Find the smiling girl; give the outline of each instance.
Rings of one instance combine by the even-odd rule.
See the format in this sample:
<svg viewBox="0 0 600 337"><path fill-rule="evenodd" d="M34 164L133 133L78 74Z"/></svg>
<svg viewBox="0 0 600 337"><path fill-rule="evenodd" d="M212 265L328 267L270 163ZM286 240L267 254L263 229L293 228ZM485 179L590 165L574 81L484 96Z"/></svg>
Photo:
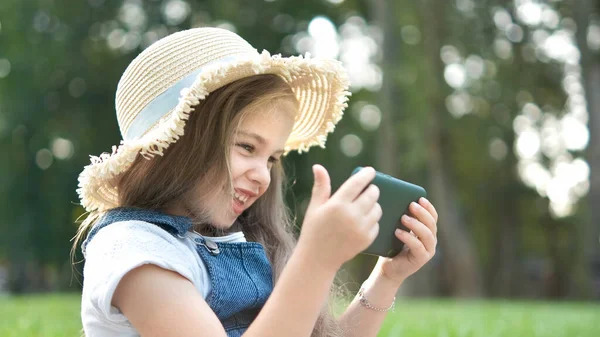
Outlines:
<svg viewBox="0 0 600 337"><path fill-rule="evenodd" d="M375 336L402 282L435 254L437 212L426 199L410 205L411 216L401 221L415 233L398 232L398 239L404 241L407 249L392 259L381 258L356 298L339 318L333 317L327 304L333 278L340 267L370 245L376 236L381 212L378 187L370 184L376 172L369 167L348 179L332 196L328 173L320 164L313 167L315 183L298 240L293 235L293 220L284 203L284 175L281 158L292 150L304 152L314 145L324 146L327 133L332 132L346 106L348 82L344 69L334 60L260 54L237 34L217 28L198 28L172 34L151 45L130 64L119 82L116 98L117 117L124 141L111 152L94 158L81 174L78 192L83 206L90 213L78 230L77 241L85 239L82 246L85 260L81 315L86 336Z"/></svg>

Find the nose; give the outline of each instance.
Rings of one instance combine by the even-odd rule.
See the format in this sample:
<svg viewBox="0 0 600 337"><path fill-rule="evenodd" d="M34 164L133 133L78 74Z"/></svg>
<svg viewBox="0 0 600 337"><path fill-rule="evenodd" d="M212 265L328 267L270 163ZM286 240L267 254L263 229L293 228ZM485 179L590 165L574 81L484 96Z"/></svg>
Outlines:
<svg viewBox="0 0 600 337"><path fill-rule="evenodd" d="M265 163L257 160L255 165L249 170L248 174L248 178L258 184L262 190L266 189L269 185L271 180L270 170L269 166Z"/></svg>

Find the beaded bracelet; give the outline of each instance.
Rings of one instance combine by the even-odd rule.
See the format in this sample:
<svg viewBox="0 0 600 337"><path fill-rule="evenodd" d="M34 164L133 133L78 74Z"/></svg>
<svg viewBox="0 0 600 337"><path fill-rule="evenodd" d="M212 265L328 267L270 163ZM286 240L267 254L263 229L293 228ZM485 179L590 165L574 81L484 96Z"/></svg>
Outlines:
<svg viewBox="0 0 600 337"><path fill-rule="evenodd" d="M364 287L361 287L358 293L359 299L360 304L372 310L380 312L385 312L390 311L395 312L395 302L396 298L395 296L392 303L389 308L384 309L380 308L377 308L371 305L364 295Z"/></svg>

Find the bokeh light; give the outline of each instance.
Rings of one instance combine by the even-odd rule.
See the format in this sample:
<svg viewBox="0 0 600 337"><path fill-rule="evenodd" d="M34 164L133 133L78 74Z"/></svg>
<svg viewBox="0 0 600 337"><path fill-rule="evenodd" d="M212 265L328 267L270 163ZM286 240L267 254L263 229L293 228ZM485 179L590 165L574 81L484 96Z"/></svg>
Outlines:
<svg viewBox="0 0 600 337"><path fill-rule="evenodd" d="M74 145L70 140L62 138L56 138L52 143L51 147L52 153L57 159L64 160L70 159L74 153Z"/></svg>
<svg viewBox="0 0 600 337"><path fill-rule="evenodd" d="M444 73L444 77L446 81L451 87L455 88L460 88L464 86L466 81L466 72L464 67L460 64L451 64L446 66Z"/></svg>
<svg viewBox="0 0 600 337"><path fill-rule="evenodd" d="M309 49L314 51L314 55L319 57L338 58L340 46L339 39L336 28L332 22L327 17L318 16L311 20L308 27L308 32L310 36L310 40Z"/></svg>
<svg viewBox="0 0 600 337"><path fill-rule="evenodd" d="M371 104L365 104L360 111L359 120L364 130L369 131L374 131L378 129L380 125L381 121L381 112L379 108L375 105Z"/></svg>
<svg viewBox="0 0 600 337"><path fill-rule="evenodd" d="M4 78L8 76L10 74L11 70L11 63L6 59L0 59L0 78Z"/></svg>
<svg viewBox="0 0 600 337"><path fill-rule="evenodd" d="M542 21L542 6L538 3L532 1L526 0L516 0L515 3L517 10L516 9L517 16L520 20L528 25L533 26L539 25Z"/></svg>
<svg viewBox="0 0 600 337"><path fill-rule="evenodd" d="M472 112L473 108L473 103L470 95L466 92L455 92L448 96L445 101L445 105L448 110L454 117L459 118L466 114Z"/></svg>
<svg viewBox="0 0 600 337"><path fill-rule="evenodd" d="M51 151L47 149L41 149L36 153L36 157L35 160L37 165L40 169L45 170L49 168L52 165L53 161L53 155Z"/></svg>
<svg viewBox="0 0 600 337"><path fill-rule="evenodd" d="M596 22L592 22L589 27L586 39L589 48L593 51L599 51L600 49L600 25Z"/></svg>
<svg viewBox="0 0 600 337"><path fill-rule="evenodd" d="M502 139L498 138L495 138L490 141L489 148L489 153L492 158L499 161L504 160L508 153L508 149L506 144Z"/></svg>
<svg viewBox="0 0 600 337"><path fill-rule="evenodd" d="M417 45L421 40L421 34L420 30L416 27L411 25L408 25L401 28L401 37L403 41L407 44L412 45Z"/></svg>
<svg viewBox="0 0 600 337"><path fill-rule="evenodd" d="M190 5L186 2L181 0L168 0L163 7L163 15L167 24L175 26L181 24L189 15L191 11Z"/></svg>
<svg viewBox="0 0 600 337"><path fill-rule="evenodd" d="M77 98L81 97L85 93L87 88L86 85L86 81L82 78L76 78L72 80L71 80L69 84L69 93L70 93L72 97Z"/></svg>
<svg viewBox="0 0 600 337"><path fill-rule="evenodd" d="M461 62L461 57L459 52L457 48L451 45L446 45L441 48L440 55L441 60L447 65Z"/></svg>
<svg viewBox="0 0 600 337"><path fill-rule="evenodd" d="M369 26L363 18L356 16L349 17L340 27L338 31L329 18L322 16L316 16L309 22L307 30L296 33L289 39L295 51L303 54L307 53L319 57L330 57L339 58L347 69L350 80L352 91L357 91L363 88L373 91L379 90L382 83L382 73L376 61L379 51L378 40L382 34L375 26Z"/></svg>
<svg viewBox="0 0 600 337"><path fill-rule="evenodd" d="M557 217L569 216L574 209L573 205L586 193L589 182L582 165L585 161L581 159L572 160L569 151L584 151L589 142L588 118L579 63L580 53L575 41L575 23L570 17L561 18L560 14L547 3L529 0L514 0L514 17L520 24L513 22L513 17L507 9L498 7L493 8L491 14L495 25L503 35L498 35L493 43L493 51L500 60L511 60L515 51L513 43L521 44L520 52L526 62L533 63L538 61L546 63L553 61L562 65L563 76L562 85L567 97L564 112L558 118L553 111L545 112L535 102L531 93L520 91L515 98L523 108L513 121L513 128L516 137L514 151L518 158L519 175L525 184L536 189L541 196L549 196L551 213ZM459 68L455 66L448 71L451 65L460 64L460 53L455 47L444 46L441 51L442 60L447 64L445 76L447 83L457 91L446 98L446 108L455 117L459 117L469 112L471 107L469 103L472 99L465 93ZM593 21L587 33L588 44L600 47L600 33ZM504 158L500 139L493 139L490 143L490 157L500 160ZM484 85L486 96L492 100L500 97L500 87L491 83ZM494 63L484 60L484 78L494 79L496 71ZM465 62L468 78L473 78L480 68L480 60L476 62ZM506 110L496 105L493 110L500 120L506 120ZM577 169L570 169L576 165Z"/></svg>
<svg viewBox="0 0 600 337"><path fill-rule="evenodd" d="M123 23L125 27L129 30L134 30L141 31L145 30L147 23L147 17L142 5L139 1L133 1L129 0L124 2L119 11L117 15L119 21Z"/></svg>
<svg viewBox="0 0 600 337"><path fill-rule="evenodd" d="M493 48L495 53L500 59L507 60L511 58L512 58L512 53L513 51L511 42L504 38L497 38L494 42Z"/></svg>
<svg viewBox="0 0 600 337"><path fill-rule="evenodd" d="M361 139L357 135L353 134L348 134L343 136L340 142L340 146L342 153L348 157L354 157L360 154L363 148L363 143Z"/></svg>

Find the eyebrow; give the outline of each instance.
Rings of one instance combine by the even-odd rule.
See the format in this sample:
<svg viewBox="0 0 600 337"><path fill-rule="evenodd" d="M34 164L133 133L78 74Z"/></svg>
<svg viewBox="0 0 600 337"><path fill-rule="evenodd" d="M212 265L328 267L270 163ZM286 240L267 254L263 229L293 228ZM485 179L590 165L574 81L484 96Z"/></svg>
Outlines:
<svg viewBox="0 0 600 337"><path fill-rule="evenodd" d="M259 143L262 145L264 145L267 143L265 139L261 136L255 133L251 132L242 131L238 131L238 134L244 136L248 137L253 138ZM282 149L278 149L278 150L273 153L282 153L285 151Z"/></svg>

